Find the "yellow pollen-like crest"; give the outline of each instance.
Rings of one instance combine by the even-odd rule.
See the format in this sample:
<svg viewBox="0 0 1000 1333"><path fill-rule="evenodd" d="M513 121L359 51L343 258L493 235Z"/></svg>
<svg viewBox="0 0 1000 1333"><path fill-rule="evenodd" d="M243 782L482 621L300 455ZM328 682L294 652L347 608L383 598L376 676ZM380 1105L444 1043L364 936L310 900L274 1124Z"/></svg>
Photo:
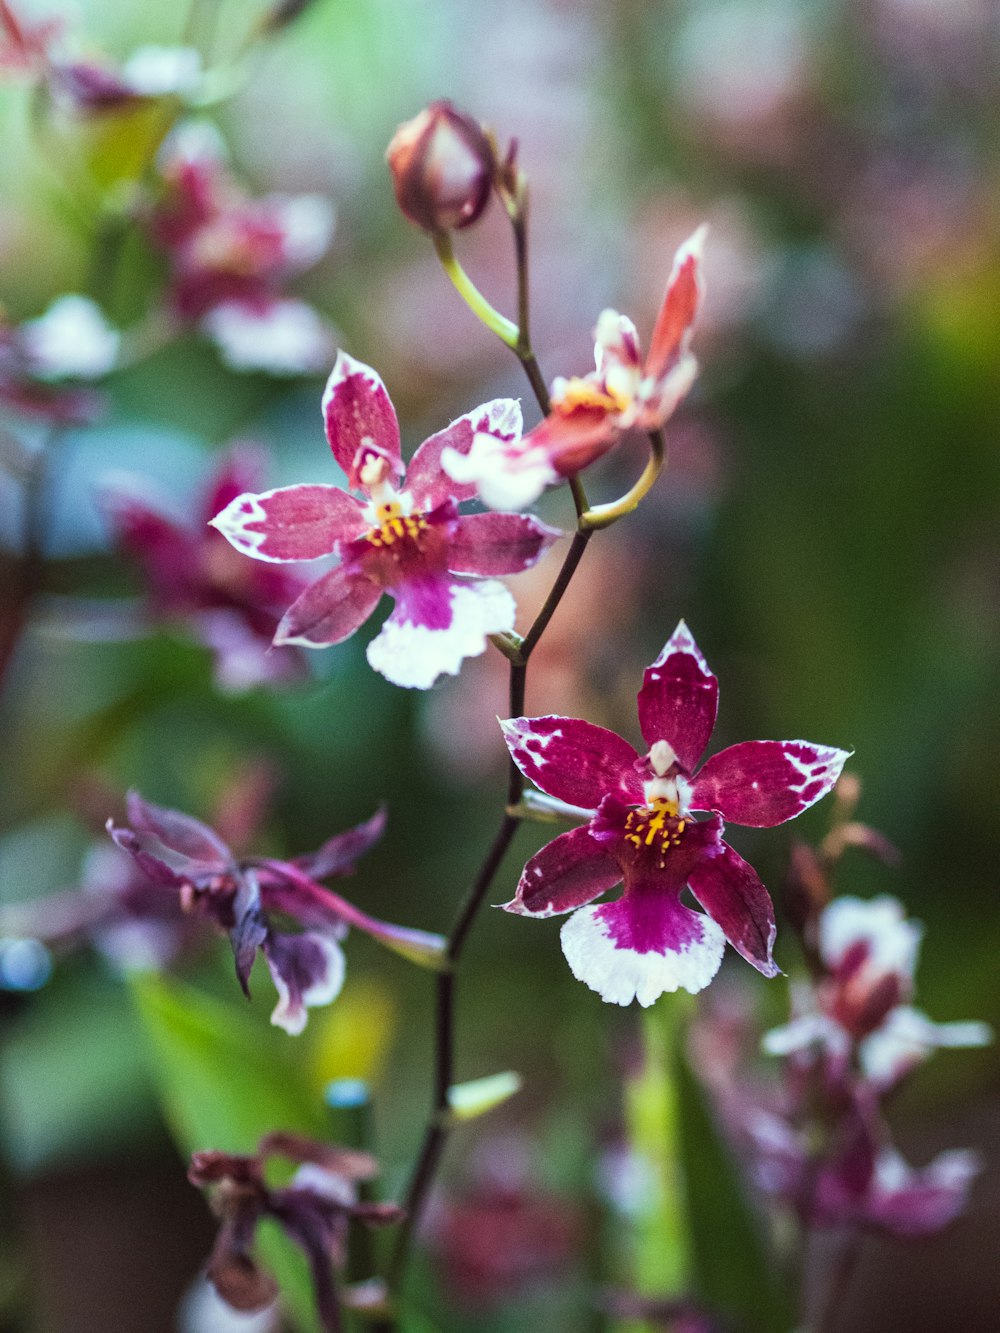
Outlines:
<svg viewBox="0 0 1000 1333"><path fill-rule="evenodd" d="M559 412L568 413L577 408L597 408L607 411L619 411L624 405L620 396L604 389L594 382L578 377L574 377L567 380L558 399L553 405Z"/></svg>
<svg viewBox="0 0 1000 1333"><path fill-rule="evenodd" d="M655 798L650 804L630 810L625 820L625 839L638 849L645 847L658 849L660 856L660 868L664 866L664 859L671 848L678 846L689 821L678 817L679 806L677 802L662 798Z"/></svg>
<svg viewBox="0 0 1000 1333"><path fill-rule="evenodd" d="M376 513L379 526L371 529L366 535L368 542L377 547L387 547L404 538L416 538L420 532L427 529L428 524L422 513L404 517L399 502L393 501L376 507Z"/></svg>

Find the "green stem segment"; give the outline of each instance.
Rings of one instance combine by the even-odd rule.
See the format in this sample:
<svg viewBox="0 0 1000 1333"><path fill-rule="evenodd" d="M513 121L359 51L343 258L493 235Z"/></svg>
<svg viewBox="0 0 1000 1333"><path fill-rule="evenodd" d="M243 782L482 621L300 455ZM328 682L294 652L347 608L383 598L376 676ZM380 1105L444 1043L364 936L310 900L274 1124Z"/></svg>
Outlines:
<svg viewBox="0 0 1000 1333"><path fill-rule="evenodd" d="M517 325L498 312L483 295L468 276L454 254L450 233L440 232L432 236L434 246L443 269L460 295L477 319L494 333L512 350L518 352L519 332Z"/></svg>
<svg viewBox="0 0 1000 1333"><path fill-rule="evenodd" d="M579 526L581 530L590 532L608 527L619 519L635 510L658 478L666 463L666 444L662 428L649 433L650 452L644 471L634 485L619 500L589 508L579 516Z"/></svg>

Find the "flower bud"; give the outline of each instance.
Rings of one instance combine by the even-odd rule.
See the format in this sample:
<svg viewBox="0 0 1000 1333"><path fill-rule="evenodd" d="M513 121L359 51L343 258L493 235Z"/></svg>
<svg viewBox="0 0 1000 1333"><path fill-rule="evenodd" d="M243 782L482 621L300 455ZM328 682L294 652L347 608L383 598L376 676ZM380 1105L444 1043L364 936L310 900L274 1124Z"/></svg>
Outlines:
<svg viewBox="0 0 1000 1333"><path fill-rule="evenodd" d="M448 101L437 101L400 126L389 145L387 155L399 208L410 220L427 231L437 233L468 226L478 219L488 202L496 167L495 153L490 139L477 121L457 110Z"/></svg>

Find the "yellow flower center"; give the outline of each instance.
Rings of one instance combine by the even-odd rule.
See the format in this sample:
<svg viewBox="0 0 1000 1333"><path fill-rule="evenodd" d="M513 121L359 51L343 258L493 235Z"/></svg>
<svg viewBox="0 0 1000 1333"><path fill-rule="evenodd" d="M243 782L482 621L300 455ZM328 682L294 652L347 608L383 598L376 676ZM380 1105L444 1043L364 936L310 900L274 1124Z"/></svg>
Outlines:
<svg viewBox="0 0 1000 1333"><path fill-rule="evenodd" d="M654 798L650 804L630 810L625 820L625 839L637 848L650 847L659 850L661 867L670 848L678 846L689 820L678 817L679 803L663 798Z"/></svg>
<svg viewBox="0 0 1000 1333"><path fill-rule="evenodd" d="M621 412L628 404L627 397L608 386L604 386L580 377L574 377L565 381L558 398L553 404L554 409L562 413L567 414L578 408L594 408L611 412Z"/></svg>
<svg viewBox="0 0 1000 1333"><path fill-rule="evenodd" d="M366 540L376 547L389 547L399 540L407 538L415 538L429 526L423 514L419 512L409 516L404 516L400 504L395 500L377 506L375 512L378 525L366 533Z"/></svg>

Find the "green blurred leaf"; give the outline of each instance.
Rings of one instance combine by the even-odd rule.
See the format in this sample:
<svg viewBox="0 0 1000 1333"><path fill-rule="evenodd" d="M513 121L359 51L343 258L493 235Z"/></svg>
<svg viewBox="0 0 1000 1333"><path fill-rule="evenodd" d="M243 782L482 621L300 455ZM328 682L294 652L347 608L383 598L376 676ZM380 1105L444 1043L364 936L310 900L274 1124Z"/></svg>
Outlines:
<svg viewBox="0 0 1000 1333"><path fill-rule="evenodd" d="M694 1290L709 1310L734 1317L740 1327L758 1333L786 1333L794 1324L788 1299L775 1275L775 1265L762 1236L764 1222L750 1208L730 1152L719 1133L701 1087L683 1055L683 1050L678 1048L675 1070Z"/></svg>
<svg viewBox="0 0 1000 1333"><path fill-rule="evenodd" d="M681 1166L680 1113L676 1083L673 1073L674 1053L687 1009L684 998L671 996L669 1000L643 1012L644 1062L640 1074L627 1082L626 1113L630 1145L647 1168L648 1190L634 1217L635 1248L632 1279L638 1293L655 1297L682 1296L687 1293L691 1263L685 1213L684 1180Z"/></svg>
<svg viewBox="0 0 1000 1333"><path fill-rule="evenodd" d="M506 1071L498 1074L454 1085L448 1091L449 1106L453 1119L457 1121L471 1120L487 1113L513 1096L520 1090L522 1083L520 1075L512 1071Z"/></svg>
<svg viewBox="0 0 1000 1333"><path fill-rule="evenodd" d="M318 1138L324 1138L324 1112L298 1062L288 1038L228 1004L209 997L177 981L154 976L134 977L130 986L152 1050L152 1073L157 1083L169 1124L184 1153L214 1148L237 1153L253 1153L260 1136L272 1130L291 1130ZM276 1227L263 1228L258 1241L265 1265L274 1272L298 1328L311 1332L317 1328L307 1267L303 1256Z"/></svg>

